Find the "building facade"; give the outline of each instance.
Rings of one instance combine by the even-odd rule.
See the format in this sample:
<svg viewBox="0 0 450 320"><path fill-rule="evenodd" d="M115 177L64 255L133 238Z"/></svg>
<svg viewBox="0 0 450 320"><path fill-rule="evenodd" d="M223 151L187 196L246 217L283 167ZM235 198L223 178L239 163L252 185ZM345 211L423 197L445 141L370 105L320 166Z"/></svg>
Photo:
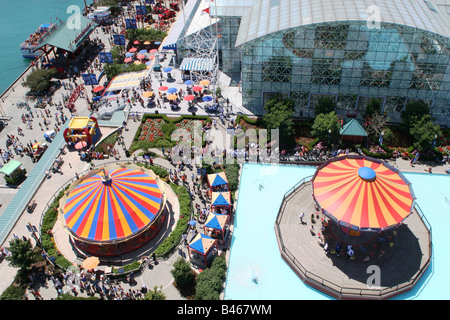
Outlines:
<svg viewBox="0 0 450 320"><path fill-rule="evenodd" d="M264 104L277 92L296 101L296 116L313 117L316 103L320 97L329 96L337 102L337 113L343 115L349 111L363 114L367 103L373 97L380 98L383 112L387 112L392 121L400 121L400 113L409 101L419 100L428 104L436 121L442 125L450 125L450 23L450 19L443 6L439 6L432 0L379 0L373 1L351 0L266 0L230 1L218 0L211 4L212 17L220 17L219 27L222 71L226 73L241 72L242 105L257 116L264 113Z"/></svg>

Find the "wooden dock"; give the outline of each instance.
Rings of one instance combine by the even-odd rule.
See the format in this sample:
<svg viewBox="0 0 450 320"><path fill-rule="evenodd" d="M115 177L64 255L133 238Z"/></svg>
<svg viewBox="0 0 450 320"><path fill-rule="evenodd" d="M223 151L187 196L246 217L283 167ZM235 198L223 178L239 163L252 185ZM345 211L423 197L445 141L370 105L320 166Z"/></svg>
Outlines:
<svg viewBox="0 0 450 320"><path fill-rule="evenodd" d="M431 260L431 231L427 228L418 211L414 209L413 213L404 220L402 225L395 229L395 235L388 244L384 244L383 249L384 254L380 257L378 251L373 251L370 261L362 261L370 254L366 252L362 253L358 250L358 246L354 246L356 260L349 260L346 254L337 255L325 252L323 248L323 243L319 243L319 237L332 244L333 239L328 239L320 229L322 215L312 223L310 214L317 212L312 195L312 185L309 180L284 197L275 225L275 232L282 257L305 283L338 299L386 299L411 289L419 279L428 266ZM375 274L380 274L378 283L373 280ZM303 225L300 221L299 215L304 212ZM341 232L335 224L333 233ZM374 234L375 243L378 234ZM311 233L311 225L315 229ZM340 234L332 234L339 238ZM378 250L382 250L380 244Z"/></svg>

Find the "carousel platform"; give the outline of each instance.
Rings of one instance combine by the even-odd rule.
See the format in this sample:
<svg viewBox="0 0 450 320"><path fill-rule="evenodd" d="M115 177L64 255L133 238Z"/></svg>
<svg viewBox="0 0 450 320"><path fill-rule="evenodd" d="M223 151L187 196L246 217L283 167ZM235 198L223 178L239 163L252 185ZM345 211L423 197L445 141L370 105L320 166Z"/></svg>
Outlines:
<svg viewBox="0 0 450 320"><path fill-rule="evenodd" d="M313 190L311 181L306 181L285 196L275 223L275 232L282 257L295 273L307 284L337 299L387 299L409 290L415 285L430 263L431 259L431 232L423 221L418 207L414 207L413 213L408 216L399 227L380 233L366 232L356 235L342 229L319 211L312 196ZM379 268L379 282L374 282L372 277L374 266ZM354 256L350 259L346 250L349 243L354 251ZM336 243L341 242L341 251L336 251ZM304 213L303 223L299 220L299 214ZM324 250L324 244L328 242L328 251Z"/></svg>

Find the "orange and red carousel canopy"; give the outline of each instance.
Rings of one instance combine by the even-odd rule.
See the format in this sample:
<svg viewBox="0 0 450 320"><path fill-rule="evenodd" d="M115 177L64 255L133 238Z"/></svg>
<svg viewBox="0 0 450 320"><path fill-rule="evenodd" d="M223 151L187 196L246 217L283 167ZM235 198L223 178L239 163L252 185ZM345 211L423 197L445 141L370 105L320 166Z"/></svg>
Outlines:
<svg viewBox="0 0 450 320"><path fill-rule="evenodd" d="M318 168L312 180L313 196L326 215L343 226L362 231L380 231L398 225L411 213L415 197L410 182L395 168L379 160L360 156L342 156L328 161Z"/></svg>

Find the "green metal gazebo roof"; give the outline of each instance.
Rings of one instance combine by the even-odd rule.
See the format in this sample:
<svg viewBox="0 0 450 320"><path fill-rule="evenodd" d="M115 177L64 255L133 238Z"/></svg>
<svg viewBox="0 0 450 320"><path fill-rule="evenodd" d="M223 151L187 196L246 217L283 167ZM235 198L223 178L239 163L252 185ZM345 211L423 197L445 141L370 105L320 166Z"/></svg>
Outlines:
<svg viewBox="0 0 450 320"><path fill-rule="evenodd" d="M340 135L349 136L367 136L367 134L365 130L358 121L357 119L353 118L352 118L344 124L342 128L340 130Z"/></svg>
<svg viewBox="0 0 450 320"><path fill-rule="evenodd" d="M12 159L5 165L0 169L0 173L2 173L9 176L13 172L19 167L21 166L21 162L20 162L16 160Z"/></svg>
<svg viewBox="0 0 450 320"><path fill-rule="evenodd" d="M69 52L75 52L81 44L90 34L96 27L96 23L80 14L73 16L68 20L61 24L40 46L41 47L48 45L59 48L65 50Z"/></svg>

